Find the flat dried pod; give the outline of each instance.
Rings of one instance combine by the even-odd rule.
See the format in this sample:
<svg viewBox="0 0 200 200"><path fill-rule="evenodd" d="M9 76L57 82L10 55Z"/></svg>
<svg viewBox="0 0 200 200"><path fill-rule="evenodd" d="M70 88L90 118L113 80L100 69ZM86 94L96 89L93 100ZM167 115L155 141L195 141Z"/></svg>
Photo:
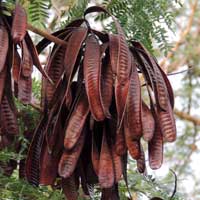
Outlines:
<svg viewBox="0 0 200 200"><path fill-rule="evenodd" d="M53 86L50 82L46 81L45 88L45 93L47 101L49 102L51 101L53 96L56 89L56 87L63 74L64 70L64 57L66 49L65 45L54 50L50 57L50 59L46 66L47 72L49 76L54 83L54 85Z"/></svg>
<svg viewBox="0 0 200 200"><path fill-rule="evenodd" d="M33 71L33 62L32 57L30 53L25 40L22 40L22 55L21 70L22 70L21 73L23 76L28 78L29 77L30 77Z"/></svg>
<svg viewBox="0 0 200 200"><path fill-rule="evenodd" d="M132 130L128 129L130 128L125 125L124 127L125 139L128 150L132 158L137 160L140 156L140 151L141 153L140 146L140 141L138 140L134 140L132 136L134 134Z"/></svg>
<svg viewBox="0 0 200 200"><path fill-rule="evenodd" d="M168 103L168 109L165 111L159 109L158 112L158 118L161 129L162 135L163 135L163 139L168 142L172 142L176 140L176 129L175 118L174 118L172 109L170 103Z"/></svg>
<svg viewBox="0 0 200 200"><path fill-rule="evenodd" d="M55 157L50 154L48 150L48 147L46 147L43 153L42 160L43 161L40 165L40 176L39 183L42 185L53 185L57 176L57 169L58 167L59 157Z"/></svg>
<svg viewBox="0 0 200 200"><path fill-rule="evenodd" d="M124 129L122 126L120 130L117 130L116 134L115 143L115 149L116 153L120 156L124 155L127 151L127 147L125 139L124 130Z"/></svg>
<svg viewBox="0 0 200 200"><path fill-rule="evenodd" d="M20 77L21 65L21 59L19 53L18 53L16 48L12 47L14 48L13 52L13 56L12 69L12 77L16 83L18 83L19 75Z"/></svg>
<svg viewBox="0 0 200 200"><path fill-rule="evenodd" d="M46 124L45 124L47 120L47 116L45 114L42 119L40 121L34 133L34 135L29 148L26 160L26 177L29 183L30 183L37 186L39 185L40 173L40 158L42 149L42 145L44 141L44 134Z"/></svg>
<svg viewBox="0 0 200 200"><path fill-rule="evenodd" d="M152 138L154 133L155 127L155 121L153 115L151 111L144 101L142 101L142 125L143 137L145 141L150 141Z"/></svg>
<svg viewBox="0 0 200 200"><path fill-rule="evenodd" d="M165 84L167 88L168 93L170 101L170 103L173 110L174 107L174 95L172 87L168 78L166 74L165 73L158 64L156 60L155 61L155 57L154 60L157 66L160 71L163 78L165 82Z"/></svg>
<svg viewBox="0 0 200 200"><path fill-rule="evenodd" d="M113 74L116 76L117 72L117 66L118 58L119 46L118 39L118 35L114 34L109 34L109 50L111 61L111 65Z"/></svg>
<svg viewBox="0 0 200 200"><path fill-rule="evenodd" d="M142 136L142 121L141 100L141 94L140 83L136 67L133 60L132 61L132 70L129 90L127 99L126 108L126 118L127 116L126 122L126 126L127 124L129 131L130 129L132 133L130 136L132 140L137 140L141 138Z"/></svg>
<svg viewBox="0 0 200 200"><path fill-rule="evenodd" d="M100 155L99 168L98 176L99 180L99 183L102 188L109 188L113 186L114 182L115 175L114 174L114 169L112 160L112 156L108 145L106 137L105 129L104 127L104 131L102 141L101 151Z"/></svg>
<svg viewBox="0 0 200 200"><path fill-rule="evenodd" d="M52 149L55 151L51 152L49 150L48 145L45 140L44 144L43 142L42 149L40 159L40 176L39 183L43 185L53 185L57 177L58 166L62 152L62 147L63 147L61 142L63 141L63 136L60 140L60 143L59 140L59 135L57 135L57 148ZM58 129L58 130L60 134L62 130L63 131L59 126Z"/></svg>
<svg viewBox="0 0 200 200"><path fill-rule="evenodd" d="M116 183L118 183L122 178L122 172L123 174L122 169L122 163L121 156L118 155L115 150L115 146L113 145L111 149L112 153L113 164L114 168L115 182Z"/></svg>
<svg viewBox="0 0 200 200"><path fill-rule="evenodd" d="M0 22L0 72L2 72L5 66L8 51L9 43L8 30L6 28L3 22L2 21L1 19Z"/></svg>
<svg viewBox="0 0 200 200"><path fill-rule="evenodd" d="M19 133L19 130L17 120L16 114L14 110L12 109L12 105L11 105L7 96L5 94L2 99L1 105L0 107L1 113L0 111L1 126L4 131L5 129L5 132L12 135L13 134L15 135Z"/></svg>
<svg viewBox="0 0 200 200"><path fill-rule="evenodd" d="M73 68L76 62L76 60L78 57L79 52L81 49L82 45L85 40L88 33L88 29L86 28L79 28L73 31L72 32L71 37L70 37L68 42L66 51L64 60L64 64L66 76L68 79L70 76L72 70L73 72Z"/></svg>
<svg viewBox="0 0 200 200"><path fill-rule="evenodd" d="M64 151L61 157L59 164L58 172L61 177L66 178L70 177L74 171L78 160L82 150L84 144L86 132L86 127L82 132L80 137L74 148L70 151Z"/></svg>
<svg viewBox="0 0 200 200"><path fill-rule="evenodd" d="M115 24L118 34L118 45L119 43L118 53L117 58L118 56L117 63L117 78L119 82L123 85L129 78L131 70L131 61L130 57L128 44L127 44L124 32L121 26L115 17L108 12L107 10L102 7L96 6L91 6L93 7L89 7L84 13L84 17L85 16L90 13L95 12L103 12L111 16ZM111 49L111 46L110 47Z"/></svg>
<svg viewBox="0 0 200 200"><path fill-rule="evenodd" d="M32 96L32 81L31 77L25 77L21 75L20 76L20 77L18 81L18 99L24 104L29 104L31 102Z"/></svg>
<svg viewBox="0 0 200 200"><path fill-rule="evenodd" d="M106 188L102 189L102 191L101 200L120 200L119 194L117 193L119 193L118 189L118 185L116 184L110 188Z"/></svg>
<svg viewBox="0 0 200 200"><path fill-rule="evenodd" d="M78 199L78 195L79 195L77 190L75 178L74 174L73 173L70 177L66 178L62 178L62 186L63 192L67 200L76 200Z"/></svg>
<svg viewBox="0 0 200 200"><path fill-rule="evenodd" d="M13 17L11 33L13 41L15 42L13 43L20 43L23 39L25 37L27 26L27 17L25 9L20 5L18 4L16 4L13 12Z"/></svg>
<svg viewBox="0 0 200 200"><path fill-rule="evenodd" d="M121 28L119 24L117 28L119 33L118 38L118 50L117 54L110 54L113 55L117 55L117 58L112 58L111 56L111 65L112 63L112 59L117 59L116 75L115 94L116 104L118 115L118 126L120 129L124 115L127 99L130 83L131 62L131 58L128 46L126 42L125 37ZM111 44L110 48L116 47ZM111 52L114 50L110 49Z"/></svg>
<svg viewBox="0 0 200 200"><path fill-rule="evenodd" d="M64 61L64 68L67 81L66 97L68 94L69 87L73 77L75 67L79 67L76 65L77 59L81 59L78 57L81 50L82 45L85 40L88 33L88 29L86 28L80 28L74 31L69 39L65 54Z"/></svg>
<svg viewBox="0 0 200 200"><path fill-rule="evenodd" d="M157 169L161 167L163 160L163 139L160 127L159 126L158 121L156 124L154 135L150 142L148 144L149 161L149 166L150 164L151 169Z"/></svg>
<svg viewBox="0 0 200 200"><path fill-rule="evenodd" d="M87 37L85 50L84 63L84 71L85 85L89 103L91 113L92 113L93 118L97 121L102 121L105 117L103 108L101 100L100 81L101 75L101 67L100 62L101 52L99 43L95 35L92 34Z"/></svg>
<svg viewBox="0 0 200 200"><path fill-rule="evenodd" d="M67 126L65 133L64 144L65 148L68 150L72 149L75 145L77 143L85 124L87 117L89 113L89 106L87 97L85 92L82 92L74 109L73 113L72 113L68 123Z"/></svg>
<svg viewBox="0 0 200 200"><path fill-rule="evenodd" d="M142 145L140 147L141 153L140 154L140 158L136 160L137 164L137 168L140 173L144 173L146 169L145 159L145 155Z"/></svg>
<svg viewBox="0 0 200 200"><path fill-rule="evenodd" d="M101 75L101 99L105 115L110 118L111 116L109 109L112 101L113 91L113 87L114 83L113 78L113 74L112 70L111 63L108 52L106 52L107 48L107 44L108 43L104 43L106 45L105 47L101 46L101 48L104 48L101 53L104 54L106 54L105 58L102 60Z"/></svg>
<svg viewBox="0 0 200 200"><path fill-rule="evenodd" d="M6 78L7 68L7 66L5 66L3 70L3 71L0 72L0 104L1 104L4 92Z"/></svg>
<svg viewBox="0 0 200 200"><path fill-rule="evenodd" d="M100 156L96 143L94 137L94 132L92 135L92 147L91 156L93 168L96 174L97 176L98 174L99 168L99 164Z"/></svg>

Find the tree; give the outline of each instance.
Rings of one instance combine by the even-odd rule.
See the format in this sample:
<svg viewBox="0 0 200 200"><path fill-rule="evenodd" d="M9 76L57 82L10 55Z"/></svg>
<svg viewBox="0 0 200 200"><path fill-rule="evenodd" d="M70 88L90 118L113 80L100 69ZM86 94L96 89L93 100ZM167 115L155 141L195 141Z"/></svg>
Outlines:
<svg viewBox="0 0 200 200"><path fill-rule="evenodd" d="M172 13L169 9L169 4L165 1L157 1L155 4L155 1L123 1L123 3L120 1L104 1L103 3L109 11L118 17L122 25L124 24L124 29L126 30L126 34L129 39L136 39L144 43L145 46L152 52L152 38L154 38L157 42L159 46L167 52L168 44L166 40L166 34L167 30L159 24L157 23L163 21L170 27L171 26L172 18ZM49 15L46 8L51 4L47 1L34 1L29 3L25 1L24 5L29 11L29 20L34 26L45 27L44 21L48 18ZM86 7L88 3L87 1L79 1L77 5L73 7L68 11L61 14L60 18L62 23L62 18L67 18L67 23L72 19L81 16ZM143 178L136 173L131 171L131 173L135 174L136 179L133 180L133 184L136 181L138 185L138 189L134 184L133 191L138 191L145 192L142 188L145 183L147 188L150 185L159 187L158 186L151 177L146 177L144 181L141 185L140 183ZM156 187L151 187L148 191L150 196L154 194L161 195L164 199L168 197L168 190L159 188L155 190ZM22 106L19 102L19 109L22 113L27 109L32 111L36 114L31 115L31 119L34 115L37 120L37 112L33 111L32 107ZM59 27L56 23L57 21L57 17L56 15L50 23L49 29L54 30ZM18 193L11 194L7 191L4 188L2 194L8 196L1 198L6 198L11 197L8 195L15 195L17 196L12 198L19 198ZM106 24L106 19L102 26L109 30L113 29L113 24ZM39 192L37 189L39 195L50 193L49 189L43 188ZM12 183L17 180L7 179L6 177L2 177L2 180L7 181ZM28 188L28 192L36 190L32 188L30 189L26 184L22 184L24 188ZM105 19L106 16L102 15L102 16L96 18L96 20ZM51 195L55 195L55 199L58 198L59 193L56 192ZM2 154L3 159L5 159L6 153L4 150ZM130 12L134 9L133 15L129 19ZM36 197L36 196L32 198L46 198L44 197ZM20 195L26 195L26 191ZM37 90L34 94L38 95ZM25 141L24 137L20 138ZM17 184L13 184L15 188ZM9 153L9 160L11 155ZM146 19L144 24L144 18ZM5 4L8 6L8 3ZM23 123L22 126L23 129ZM123 189L123 183L122 186Z"/></svg>

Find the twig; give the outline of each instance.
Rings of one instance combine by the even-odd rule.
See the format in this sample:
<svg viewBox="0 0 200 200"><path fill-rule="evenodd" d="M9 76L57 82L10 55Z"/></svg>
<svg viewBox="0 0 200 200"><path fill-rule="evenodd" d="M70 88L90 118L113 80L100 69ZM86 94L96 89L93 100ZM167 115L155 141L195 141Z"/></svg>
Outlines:
<svg viewBox="0 0 200 200"><path fill-rule="evenodd" d="M175 172L171 169L170 170L173 174L175 179L174 182L174 189L172 194L170 198L171 199L175 196L177 188L177 176Z"/></svg>
<svg viewBox="0 0 200 200"><path fill-rule="evenodd" d="M67 42L64 41L52 35L45 31L39 29L35 27L30 24L29 23L27 27L28 29L29 30L48 39L49 40L59 45L67 45Z"/></svg>
<svg viewBox="0 0 200 200"><path fill-rule="evenodd" d="M175 108L174 112L180 119L187 120L195 124L195 125L199 125L200 127L200 119L196 117L190 115L184 112L180 111L176 109Z"/></svg>
<svg viewBox="0 0 200 200"><path fill-rule="evenodd" d="M183 29L181 33L180 38L176 43L174 47L160 63L160 67L161 65L162 69L165 69L167 67L166 64L167 60L169 60L174 54L174 53L179 47L185 39L188 33L189 33L192 26L192 25L194 18L194 14L197 8L198 0L195 0L194 4L191 7L191 11L188 22L187 26Z"/></svg>
<svg viewBox="0 0 200 200"><path fill-rule="evenodd" d="M36 103L31 102L29 105L41 113L43 113L43 112L42 108L38 105L34 104Z"/></svg>
<svg viewBox="0 0 200 200"><path fill-rule="evenodd" d="M176 72L167 73L167 76L169 76L181 74L187 72L193 68L192 66L188 66L190 67L188 69Z"/></svg>

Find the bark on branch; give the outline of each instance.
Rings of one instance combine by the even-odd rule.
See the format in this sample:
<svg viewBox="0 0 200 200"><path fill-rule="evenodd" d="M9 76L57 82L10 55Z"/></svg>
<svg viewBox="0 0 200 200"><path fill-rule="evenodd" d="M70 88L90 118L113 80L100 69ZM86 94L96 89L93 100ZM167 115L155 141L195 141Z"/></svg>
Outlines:
<svg viewBox="0 0 200 200"><path fill-rule="evenodd" d="M200 118L195 117L188 114L184 112L180 111L176 109L175 108L174 113L181 119L186 120L191 122L195 124L196 125L200 126Z"/></svg>
<svg viewBox="0 0 200 200"><path fill-rule="evenodd" d="M58 38L52 35L45 31L38 29L30 24L29 23L27 28L29 28L27 29L37 34L42 36L43 37L44 37L53 42L59 45L67 45L67 41L66 43L65 41Z"/></svg>
<svg viewBox="0 0 200 200"><path fill-rule="evenodd" d="M172 51L170 51L167 55L160 63L160 65L165 72L167 72L167 62L174 54L179 47L184 41L186 37L190 31L193 23L194 17L195 12L197 8L198 0L195 0L193 4L191 6L191 11L188 22L186 27L181 31L180 38L176 43L174 47L173 49L172 47Z"/></svg>

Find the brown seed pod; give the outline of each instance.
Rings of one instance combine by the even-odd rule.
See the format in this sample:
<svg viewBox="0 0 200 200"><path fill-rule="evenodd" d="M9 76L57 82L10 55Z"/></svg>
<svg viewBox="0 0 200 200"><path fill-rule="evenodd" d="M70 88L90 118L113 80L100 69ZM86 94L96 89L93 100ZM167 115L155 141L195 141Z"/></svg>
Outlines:
<svg viewBox="0 0 200 200"><path fill-rule="evenodd" d="M16 3L15 8L13 12L13 19L11 32L12 38L15 44L16 42L17 44L21 42L25 36L27 27L27 17L25 9L21 6L22 5L17 4Z"/></svg>
<svg viewBox="0 0 200 200"><path fill-rule="evenodd" d="M31 55L29 51L25 40L22 40L22 55L21 70L22 70L21 72L24 77L29 78L31 75L33 71L33 61Z"/></svg>
<svg viewBox="0 0 200 200"><path fill-rule="evenodd" d="M9 43L8 32L5 26L1 20L0 25L0 72L2 72L5 66L8 50Z"/></svg>
<svg viewBox="0 0 200 200"><path fill-rule="evenodd" d="M61 157L59 164L58 172L61 177L66 178L70 177L73 173L76 167L76 165L78 160L83 147L85 138L86 130L87 129L83 130L77 144L75 146L71 151L64 151Z"/></svg>
<svg viewBox="0 0 200 200"><path fill-rule="evenodd" d="M106 137L105 128L104 129L102 141L101 151L100 155L99 168L98 175L100 186L103 188L109 188L113 186L114 182L115 175L114 174L114 169L113 164L112 157L107 141Z"/></svg>
<svg viewBox="0 0 200 200"><path fill-rule="evenodd" d="M80 97L79 98L76 106L71 116L69 121L65 132L64 145L67 150L71 150L76 144L77 143L82 131L84 128L87 117L89 113L89 106L86 94L85 92L82 92Z"/></svg>
<svg viewBox="0 0 200 200"><path fill-rule="evenodd" d="M86 45L84 61L84 71L85 85L89 103L90 109L92 115L95 120L100 121L104 120L105 117L103 108L101 100L100 81L101 71L100 58L101 54L100 47L98 41L94 35L89 35L86 41Z"/></svg>
<svg viewBox="0 0 200 200"><path fill-rule="evenodd" d="M142 125L143 137L145 141L150 141L152 138L154 133L155 127L155 121L151 111L147 105L146 105L144 101L142 101Z"/></svg>

